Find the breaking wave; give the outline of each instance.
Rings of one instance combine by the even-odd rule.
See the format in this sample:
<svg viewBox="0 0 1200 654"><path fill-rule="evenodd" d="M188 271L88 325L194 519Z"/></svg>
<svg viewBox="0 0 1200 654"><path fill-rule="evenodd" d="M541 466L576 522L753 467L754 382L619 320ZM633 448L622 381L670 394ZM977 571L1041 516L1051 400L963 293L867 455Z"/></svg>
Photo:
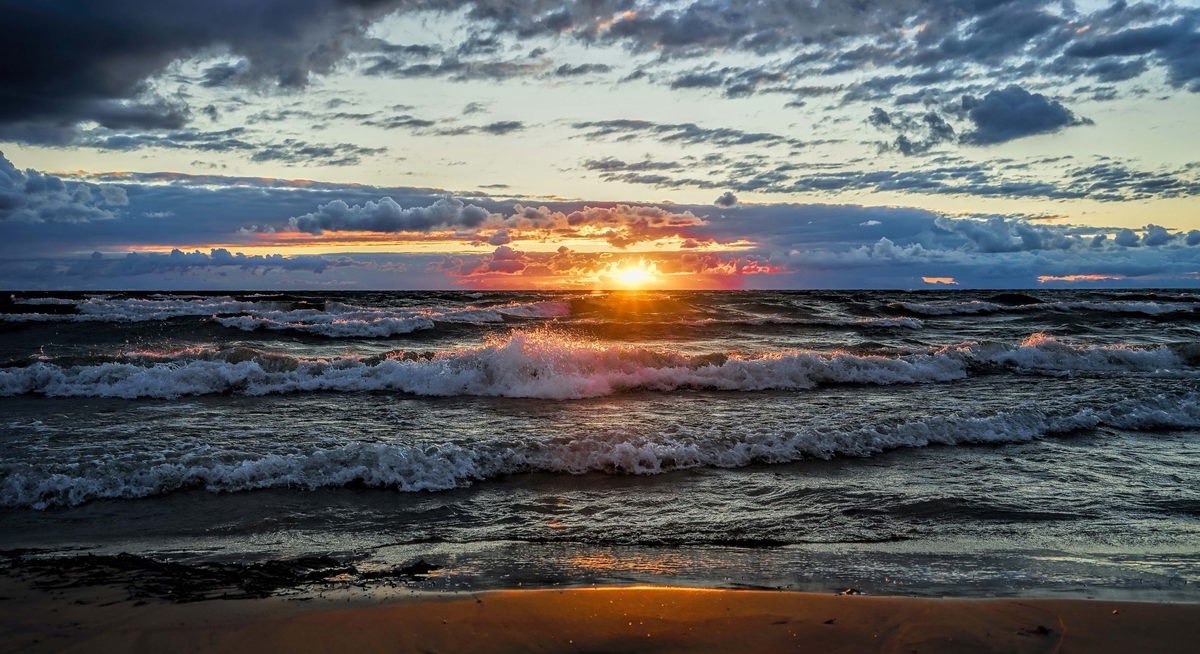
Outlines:
<svg viewBox="0 0 1200 654"><path fill-rule="evenodd" d="M984 416L956 414L897 423L836 430L803 425L723 431L678 429L654 435L607 431L576 437L525 437L518 444L509 439L479 441L468 446L457 444L353 443L302 452L248 456L241 452L211 451L181 459L161 459L135 464L107 459L58 471L27 466L10 470L0 482L0 506L42 508L76 505L96 499L141 498L189 488L228 492L280 487L311 489L357 484L408 491L441 491L502 475L536 471L576 474L601 472L645 475L705 466L729 468L840 456L865 456L896 448L983 443L1014 443L1105 426L1129 430L1200 427L1200 403L1195 393L1174 397L1160 396L1120 402L1107 407L1055 412L1028 407Z"/></svg>
<svg viewBox="0 0 1200 654"><path fill-rule="evenodd" d="M118 299L92 298L75 303L51 298L25 300L21 303L33 306L73 304L77 313L53 314L31 312L0 314L0 321L15 322L121 322L136 323L186 317L209 317L223 326L248 331L261 329L279 331L286 330L335 338L377 338L404 334L434 328L436 322L481 324L505 322L505 317L530 319L562 317L570 314L570 302L547 301L482 307L437 307L415 308L362 307L338 302L330 302L311 307L303 303L241 300L223 297L200 299Z"/></svg>
<svg viewBox="0 0 1200 654"><path fill-rule="evenodd" d="M1200 308L1200 304L1179 302L1129 301L1112 301L1104 302L1086 301L1064 302L1044 302L1016 305L1008 305L985 301L974 300L966 302L924 303L898 302L890 305L894 308L918 315L935 316L970 315L989 313L1013 312L1057 311L1061 312L1084 311L1154 315L1176 312L1189 312Z"/></svg>
<svg viewBox="0 0 1200 654"><path fill-rule="evenodd" d="M791 351L752 356L730 353L688 355L652 349L600 344L575 339L547 330L532 330L489 338L483 345L433 353L394 351L383 356L306 359L245 348L190 350L167 356L130 356L91 365L61 365L48 361L0 370L0 396L35 393L53 397L171 398L180 396L231 393L250 395L323 391L329 392L390 391L430 396L499 396L563 400L596 397L631 390L668 391L685 388L731 391L802 390L825 384L891 385L942 382L965 378L970 371L1003 368L1056 374L1097 373L1143 373L1190 376L1192 371L1177 352L1167 347L1069 345L1044 334L1034 334L1016 347L997 343L966 343L896 356Z"/></svg>

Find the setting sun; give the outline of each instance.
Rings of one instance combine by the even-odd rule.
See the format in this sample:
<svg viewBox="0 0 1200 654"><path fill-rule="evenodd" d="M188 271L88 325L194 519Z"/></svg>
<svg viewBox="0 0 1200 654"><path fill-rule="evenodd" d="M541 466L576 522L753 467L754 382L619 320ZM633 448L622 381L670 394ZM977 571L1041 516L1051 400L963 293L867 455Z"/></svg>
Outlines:
<svg viewBox="0 0 1200 654"><path fill-rule="evenodd" d="M617 286L623 288L634 288L638 289L661 283L661 277L657 270L656 264L652 263L647 264L644 260L640 260L636 265L630 262L615 267L605 274L601 274L601 283L607 286Z"/></svg>

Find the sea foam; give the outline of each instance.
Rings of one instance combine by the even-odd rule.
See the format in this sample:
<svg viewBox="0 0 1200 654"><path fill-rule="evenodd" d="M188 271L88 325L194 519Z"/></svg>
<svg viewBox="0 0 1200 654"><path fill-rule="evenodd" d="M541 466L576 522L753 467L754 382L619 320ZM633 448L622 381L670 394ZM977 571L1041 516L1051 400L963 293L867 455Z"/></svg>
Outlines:
<svg viewBox="0 0 1200 654"><path fill-rule="evenodd" d="M386 356L305 359L241 348L185 351L173 356L68 366L40 360L28 366L0 369L0 396L34 393L55 397L171 398L180 396L231 393L250 395L322 391L389 391L431 396L497 396L568 400L602 396L629 390L668 391L685 388L731 391L800 390L832 383L876 385L932 383L965 378L971 370L984 372L999 367L1060 374L1103 372L1192 375L1180 356L1168 347L1145 348L1066 344L1040 333L1017 345L966 343L897 356L789 351L750 355L722 352L694 355L578 340L549 330L531 330L490 337L486 344L422 355L397 350Z"/></svg>
<svg viewBox="0 0 1200 654"><path fill-rule="evenodd" d="M356 442L298 452L258 455L212 449L199 455L136 462L108 459L57 469L25 466L9 470L0 482L0 505L40 509L81 504L92 500L148 497L191 487L224 492L283 487L311 489L358 484L408 491L441 491L502 475L536 471L576 474L599 472L647 475L702 466L729 468L840 456L865 456L897 448L984 443L1016 443L1103 426L1132 430L1200 427L1200 403L1195 393L1172 397L1160 396L1119 402L1107 407L1055 412L1028 407L986 415L955 413L895 424L853 427L839 430L803 425L726 430L677 428L666 433L641 434L616 429L569 437L527 436L522 438L482 439L469 445L431 442L419 443Z"/></svg>
<svg viewBox="0 0 1200 654"><path fill-rule="evenodd" d="M546 319L570 315L570 303L565 301L547 301L478 307L364 307L338 302L328 302L323 310L293 306L289 303L242 300L226 297L195 299L164 298L128 299L92 298L76 303L77 314L12 313L0 314L0 321L15 322L119 322L136 323L186 317L210 318L222 326L248 331L262 330L291 331L334 338L380 338L433 329L436 323L463 323L476 324L503 323L507 317L521 319ZM21 302L30 305L71 303L66 301L32 299Z"/></svg>

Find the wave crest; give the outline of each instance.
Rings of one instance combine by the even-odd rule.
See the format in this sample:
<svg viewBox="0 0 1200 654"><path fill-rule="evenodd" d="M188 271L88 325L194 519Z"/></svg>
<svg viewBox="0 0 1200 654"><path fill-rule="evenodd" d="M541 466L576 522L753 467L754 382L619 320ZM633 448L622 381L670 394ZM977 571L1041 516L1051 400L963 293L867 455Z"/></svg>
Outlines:
<svg viewBox="0 0 1200 654"><path fill-rule="evenodd" d="M186 395L240 393L248 395L324 391L393 391L432 396L498 396L565 400L602 396L629 390L669 391L686 388L732 391L799 390L832 383L878 385L941 382L967 377L968 371L1002 367L1061 374L1092 372L1190 374L1181 357L1168 347L1068 345L1041 333L1018 345L968 343L899 356L861 355L846 353L782 352L751 356L721 352L691 356L669 351L599 344L570 338L548 330L533 330L489 338L483 345L433 353L394 351L384 356L305 359L241 348L214 351L190 350L167 356L141 356L89 365L58 365L44 360L25 367L0 369L0 396L36 393L57 397L171 398Z"/></svg>
<svg viewBox="0 0 1200 654"><path fill-rule="evenodd" d="M0 482L0 506L42 508L76 505L96 499L130 499L163 494L186 488L228 492L280 487L313 489L359 484L408 492L447 490L502 475L536 471L576 474L595 472L645 475L705 466L732 468L758 463L776 464L814 458L827 459L837 456L865 456L896 448L983 443L1014 443L1103 426L1134 430L1200 427L1200 403L1195 393L1181 396L1128 400L1103 409L1088 408L1056 413L1029 407L985 416L956 414L888 425L866 426L839 431L810 426L765 429L748 427L736 432L678 429L668 433L647 435L612 430L576 437L528 437L519 442L486 440L466 446L455 444L352 443L304 452L247 457L244 453L212 451L175 461L148 463L129 469L111 458L60 472L28 467L8 473Z"/></svg>

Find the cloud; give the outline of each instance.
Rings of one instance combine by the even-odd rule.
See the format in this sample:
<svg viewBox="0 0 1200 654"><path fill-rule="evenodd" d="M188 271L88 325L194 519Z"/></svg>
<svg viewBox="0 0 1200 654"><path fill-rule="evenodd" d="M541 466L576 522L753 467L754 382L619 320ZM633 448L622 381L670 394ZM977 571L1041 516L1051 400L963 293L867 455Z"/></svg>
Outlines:
<svg viewBox="0 0 1200 654"><path fill-rule="evenodd" d="M574 123L572 127L577 130L586 131L583 137L590 140L597 140L611 137L618 141L627 141L644 136L649 136L663 143L677 143L685 145L705 144L720 146L756 145L788 145L802 148L806 143L775 134L759 132L751 133L731 128L703 128L693 123L667 124L641 120L618 119L616 120L594 121Z"/></svg>
<svg viewBox="0 0 1200 654"><path fill-rule="evenodd" d="M1103 202L1163 198L1200 196L1200 168L1188 165L1172 170L1136 170L1119 161L1100 156L1100 162L1088 165L1060 165L1049 171L1032 169L1030 163L1017 163L1007 160L974 162L943 156L933 160L943 165L920 166L904 169L857 168L838 164L801 164L776 160L759 153L740 155L730 153L694 160L688 169L692 176L677 176L671 173L685 166L668 166L648 161L629 163L613 158L585 161L584 167L599 172L600 179L668 188L726 189L775 193L838 193L863 190L882 192L939 195L965 195L985 197L1071 199L1088 198Z"/></svg>
<svg viewBox="0 0 1200 654"><path fill-rule="evenodd" d="M1153 224L1134 230L1065 224L1012 216L946 216L915 208L793 203L739 205L735 211L704 205L599 204L572 200L540 204L475 196L447 199L442 191L289 180L168 173L111 173L61 180L68 195L78 183L89 188L94 207L111 212L109 219L80 221L0 220L0 282L15 287L112 285L114 279L130 279L128 287L258 288L346 283L368 288L450 288L457 282L481 288L593 287L618 266L651 265L674 284L702 287L831 288L924 288L922 277L952 278L963 288L1037 286L1039 277L1066 279L1074 275L1104 275L1125 286L1200 285L1200 229L1188 233ZM341 261L333 256L313 259L237 257L238 245L197 247L201 243L243 243L257 248L357 244L366 242L458 252L487 244L489 252L475 256L395 253ZM99 188L118 180L127 204L110 208ZM589 241L608 251L575 252L559 246L564 242ZM179 254L112 256L111 251L179 249ZM260 275L265 270L324 273L319 283L310 275ZM94 249L107 253L94 261L73 254Z"/></svg>
<svg viewBox="0 0 1200 654"><path fill-rule="evenodd" d="M94 252L90 258L77 262L64 273L69 276L98 277L127 277L174 272L183 272L197 268L236 267L242 270L273 270L304 271L320 274L331 268L360 265L353 260L345 257L334 259L304 255L287 257L279 254L246 256L241 252L234 254L223 248L216 248L205 254L199 251L187 252L175 249L168 254L131 252L120 258L106 258L99 252Z"/></svg>
<svg viewBox="0 0 1200 654"><path fill-rule="evenodd" d="M1140 237L1130 229L1120 229L1114 238L1114 242L1119 246L1126 247L1139 247L1141 244Z"/></svg>
<svg viewBox="0 0 1200 654"><path fill-rule="evenodd" d="M80 11L74 2L7 3L0 31L0 60L22 62L0 81L0 139L48 145L74 144L80 125L93 121L106 130L181 130L194 118L187 93L169 95L160 84L178 61L197 62L204 66L194 83L206 88L301 89L314 77L352 68L369 75L499 80L536 75L570 78L617 69L601 63L553 64L542 47L508 60L505 53L527 52L530 39L625 50L637 59L640 77L678 89L723 87L728 98L766 90L803 96L809 87L844 87L846 102L874 101L965 76L989 86L1034 79L1057 85L1086 76L1106 83L1129 79L1159 66L1172 86L1200 91L1200 11L1164 2L1116 3L1093 11L1057 0L962 1L920 0L811 0L765 0L748 4L689 0L664 4L626 0L565 0L525 3L495 0L243 0L214 11L205 6L172 1L120 0ZM425 18L422 12L454 17L466 38L456 43L394 44L371 36L378 20L397 14ZM971 143L984 144L1062 128L1062 114L1051 111L1053 103L1024 115L1016 127L984 115ZM813 78L882 70L889 74L834 85L814 84ZM710 62L691 71L672 70L670 63L689 57L708 57ZM751 64L720 67L719 58Z"/></svg>
<svg viewBox="0 0 1200 654"><path fill-rule="evenodd" d="M243 127L216 131L176 130L163 133L119 132L100 128L75 132L70 142L61 145L81 146L114 151L133 151L149 148L159 148L171 150L189 150L197 152L239 154L257 162L276 161L294 165L352 166L360 163L364 157L376 156L386 152L387 148L368 148L349 143L311 143L300 139L263 140L253 131Z"/></svg>
<svg viewBox="0 0 1200 654"><path fill-rule="evenodd" d="M41 173L33 169L19 170L0 151L0 221L51 222L79 222L111 219L115 217L111 207L124 206L129 202L124 188L112 186L91 187L85 184L77 184L70 188L60 177ZM92 193L93 188L97 189L102 197L97 199ZM99 205L106 205L111 208L103 208Z"/></svg>
<svg viewBox="0 0 1200 654"><path fill-rule="evenodd" d="M671 278L673 283L698 288L738 288L749 276L779 273L780 268L760 261L756 257L726 256L712 253L680 252L628 255L616 259L607 253L580 253L563 246L552 252L524 252L500 245L491 254L477 257L447 257L429 264L427 270L459 279L454 283L474 288L535 288L541 286L560 286L591 287L612 285L624 268L638 268L659 279Z"/></svg>
<svg viewBox="0 0 1200 654"><path fill-rule="evenodd" d="M1150 224L1145 227L1145 233L1142 239L1142 244L1149 247L1155 247L1165 245L1171 243L1181 236L1180 234L1172 234L1164 227L1153 224Z"/></svg>
<svg viewBox="0 0 1200 654"><path fill-rule="evenodd" d="M216 51L227 53L236 63L209 67L202 82L213 86L232 82L267 83L293 89L305 86L311 74L329 73L349 52L352 45L376 19L396 8L392 2L305 0L251 0L222 4L219 11L203 4L150 0L124 0L82 9L73 2L37 3L5 3L0 29L0 60L22 63L8 69L0 85L0 139L43 143L68 142L77 124L91 120L108 129L179 129L190 117L186 105L157 96L147 82L174 61Z"/></svg>
<svg viewBox="0 0 1200 654"><path fill-rule="evenodd" d="M519 121L499 121L479 127L479 130L485 133L495 135L504 135L513 132L523 130L525 127L523 123Z"/></svg>
<svg viewBox="0 0 1200 654"><path fill-rule="evenodd" d="M900 112L890 113L876 106L866 121L881 130L901 132L892 143L882 149L895 149L905 156L923 154L940 143L953 141L955 137L955 130L944 118L935 111L929 111L919 117Z"/></svg>
<svg viewBox="0 0 1200 654"><path fill-rule="evenodd" d="M498 121L480 126L474 125L465 125L438 127L439 124L453 125L455 119L440 121L418 118L408 114L402 114L383 118L372 117L362 121L363 124L387 129L406 129L417 135L458 136L480 133L497 136L502 136L510 133L524 130L526 126L522 121ZM472 102L468 107L473 111L463 113L477 113L483 111L482 106Z"/></svg>
<svg viewBox="0 0 1200 654"><path fill-rule="evenodd" d="M285 139L277 143L271 143L260 147L250 158L255 162L275 161L291 164L307 164L333 166L348 166L360 163L362 157L374 156L386 152L388 148L369 148L347 143L333 144L311 144L305 141L294 139Z"/></svg>
<svg viewBox="0 0 1200 654"><path fill-rule="evenodd" d="M611 66L604 64L584 64L573 66L567 64L563 64L553 71L555 75L561 77L573 77L590 74L599 73L603 73L611 71Z"/></svg>
<svg viewBox="0 0 1200 654"><path fill-rule="evenodd" d="M1194 92L1200 92L1200 35L1197 31L1200 20L1194 10L1172 23L1133 27L1101 34L1071 44L1064 51L1066 56L1087 59L1102 59L1101 63L1092 67L1103 71L1122 66L1146 67L1143 59L1128 63L1120 62L1117 58L1153 54L1167 69L1170 83L1177 87L1185 87Z"/></svg>
<svg viewBox="0 0 1200 654"><path fill-rule="evenodd" d="M935 223L938 227L958 234L970 241L973 250L988 253L1031 251L1036 250L1065 250L1079 245L1083 242L1079 236L1068 234L1058 227L1047 225L1034 225L1025 220L996 216L984 220L958 219L943 216L936 219Z"/></svg>
<svg viewBox="0 0 1200 654"><path fill-rule="evenodd" d="M477 227L489 216L486 210L474 205L468 205L456 198L446 197L427 207L416 207L404 209L390 197L385 197L377 202L369 201L362 205L349 206L344 200L336 200L318 207L317 211L288 219L289 230L319 235L327 231L357 231L380 232L423 231L431 228L452 226Z"/></svg>
<svg viewBox="0 0 1200 654"><path fill-rule="evenodd" d="M981 99L964 96L963 105L968 111L969 120L975 125L975 130L962 135L961 142L974 145L992 145L1036 134L1053 133L1070 126L1090 124L1088 120L1078 118L1060 103L1037 93L1031 93L1016 85L1011 85L1001 90L993 90Z"/></svg>
<svg viewBox="0 0 1200 654"><path fill-rule="evenodd" d="M377 55L371 59L372 64L363 70L364 74L372 76L386 76L404 79L411 78L443 78L460 82L484 80L499 81L514 78L529 76L543 72L547 66L544 62L522 58L511 60L463 60L455 56L446 57L437 63L412 63L409 58L390 55Z"/></svg>
<svg viewBox="0 0 1200 654"><path fill-rule="evenodd" d="M737 204L738 200L736 196L730 191L726 191L713 202L716 206L728 208Z"/></svg>

